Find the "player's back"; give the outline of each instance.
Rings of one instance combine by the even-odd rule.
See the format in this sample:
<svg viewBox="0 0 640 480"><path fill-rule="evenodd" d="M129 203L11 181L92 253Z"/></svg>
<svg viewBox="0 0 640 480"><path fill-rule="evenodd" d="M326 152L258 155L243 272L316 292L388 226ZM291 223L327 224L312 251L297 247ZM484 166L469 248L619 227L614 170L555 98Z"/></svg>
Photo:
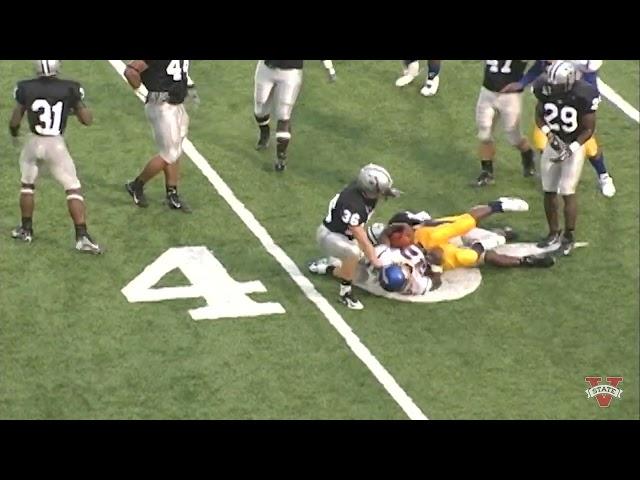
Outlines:
<svg viewBox="0 0 640 480"><path fill-rule="evenodd" d="M26 108L28 121L30 129L34 134L42 136L55 136L64 134L68 117L71 112L84 97L83 89L78 82L54 77L40 77L19 82L16 88L15 95L17 101Z"/></svg>

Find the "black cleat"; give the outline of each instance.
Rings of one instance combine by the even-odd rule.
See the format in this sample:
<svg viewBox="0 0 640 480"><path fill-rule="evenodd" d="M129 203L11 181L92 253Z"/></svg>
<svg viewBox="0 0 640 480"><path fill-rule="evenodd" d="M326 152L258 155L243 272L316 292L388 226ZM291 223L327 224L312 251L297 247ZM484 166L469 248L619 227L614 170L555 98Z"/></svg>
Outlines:
<svg viewBox="0 0 640 480"><path fill-rule="evenodd" d="M191 213L192 211L190 207L181 199L177 192L172 192L167 195L166 199L166 203L170 209L175 210L179 210L185 213Z"/></svg>
<svg viewBox="0 0 640 480"><path fill-rule="evenodd" d="M261 128L259 139L257 143L255 148L259 151L267 149L269 145L270 136L270 132L267 128L267 130L262 130Z"/></svg>
<svg viewBox="0 0 640 480"><path fill-rule="evenodd" d="M571 236L563 236L561 240L561 243L560 250L563 256L569 256L574 249L575 247L575 241L573 237Z"/></svg>
<svg viewBox="0 0 640 480"><path fill-rule="evenodd" d="M539 248L547 248L555 245L560 246L561 232L554 232L547 234L549 235L535 245Z"/></svg>
<svg viewBox="0 0 640 480"><path fill-rule="evenodd" d="M33 240L33 229L26 229L21 226L17 226L11 233L11 237L15 239L23 241L30 244Z"/></svg>
<svg viewBox="0 0 640 480"><path fill-rule="evenodd" d="M286 154L284 153L278 153L276 162L274 166L275 170L278 172L283 172L286 168Z"/></svg>
<svg viewBox="0 0 640 480"><path fill-rule="evenodd" d="M129 182L124 185L127 191L133 199L136 206L143 208L148 208L148 202L142 188L136 189L134 186L134 182Z"/></svg>
<svg viewBox="0 0 640 480"><path fill-rule="evenodd" d="M527 160L523 159L522 162L523 176L526 177L530 177L534 176L536 172L535 168L535 164L533 160L534 159Z"/></svg>
<svg viewBox="0 0 640 480"><path fill-rule="evenodd" d="M495 183L494 177L492 173L485 170L483 170L480 174L476 180L475 185L478 187L483 187L489 185L491 185Z"/></svg>
<svg viewBox="0 0 640 480"><path fill-rule="evenodd" d="M526 267L549 268L553 266L556 262L555 258L551 255L538 255L536 256L532 255L530 256L526 256L521 259L521 264Z"/></svg>

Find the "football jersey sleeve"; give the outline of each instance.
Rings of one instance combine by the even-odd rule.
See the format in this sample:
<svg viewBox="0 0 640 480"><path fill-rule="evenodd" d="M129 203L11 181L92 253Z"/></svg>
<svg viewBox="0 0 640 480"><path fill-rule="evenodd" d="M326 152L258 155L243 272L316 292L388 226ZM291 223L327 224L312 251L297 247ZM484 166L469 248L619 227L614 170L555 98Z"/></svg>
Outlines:
<svg viewBox="0 0 640 480"><path fill-rule="evenodd" d="M24 89L24 84L21 82L16 85L16 86L14 90L14 97L18 104L23 105L21 106L26 106L26 101Z"/></svg>

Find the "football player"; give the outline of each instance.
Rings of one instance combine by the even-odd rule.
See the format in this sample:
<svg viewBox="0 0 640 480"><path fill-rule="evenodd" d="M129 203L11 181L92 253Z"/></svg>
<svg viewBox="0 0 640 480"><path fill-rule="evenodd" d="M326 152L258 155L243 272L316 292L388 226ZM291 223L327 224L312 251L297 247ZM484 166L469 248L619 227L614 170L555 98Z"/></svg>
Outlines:
<svg viewBox="0 0 640 480"><path fill-rule="evenodd" d="M599 189L603 196L610 198L615 195L616 189L612 178L608 172L605 162L604 155L602 149L597 142L594 134L585 145L585 153L596 173ZM597 73L603 62L602 60L566 60L573 64L576 69L577 77L589 83L598 89L597 80ZM546 135L536 126L533 135L533 141L535 148L540 152L544 151L547 141ZM539 60L538 63L543 65L545 69L559 60ZM525 84L514 84L507 86L507 90L514 91L521 88Z"/></svg>
<svg viewBox="0 0 640 480"><path fill-rule="evenodd" d="M374 164L368 164L361 169L356 180L331 199L327 215L317 230L316 239L322 251L328 255L328 259L321 259L310 264L308 269L315 274L331 274L341 281L339 300L350 309L361 310L364 305L353 295L352 284L360 258L364 256L375 269L382 267L365 229L366 224L372 215L379 200L398 196L400 192L393 187L393 180L385 168Z"/></svg>
<svg viewBox="0 0 640 480"><path fill-rule="evenodd" d="M480 266L485 263L500 267L552 267L555 263L554 257L550 255L515 257L496 253L493 249L505 243L507 238L505 234L500 235L477 227L480 221L496 213L528 211L529 207L526 201L516 198L502 197L498 200L474 207L466 214L435 219L420 220L416 215L409 212L400 212L392 217L382 236L389 239L389 243L392 247L403 248L414 242L428 252L432 252L442 257L442 266L445 271L457 268ZM458 237L462 238L463 246L453 242Z"/></svg>
<svg viewBox="0 0 640 480"><path fill-rule="evenodd" d="M527 60L485 60L484 79L480 91L476 107L476 115L477 135L480 142L479 152L481 165L481 172L476 181L476 185L481 187L494 183L494 176L493 163L496 151L493 132L497 115L501 118L503 128L511 145L520 151L524 177L535 175L534 153L526 137L522 135L520 125L522 106L522 92L524 87L503 94L503 89L508 85L520 82L524 86L541 74L543 70L538 63L534 63L525 76L525 69L527 65Z"/></svg>
<svg viewBox="0 0 640 480"><path fill-rule="evenodd" d="M17 84L14 94L17 104L14 109L9 123L10 135L17 140L22 119L26 112L31 132L22 149L19 162L21 173L20 205L22 220L21 225L14 229L11 234L12 238L31 243L34 235L33 222L35 184L39 173L39 161L44 161L53 176L65 190L68 209L75 228L76 250L96 254L102 253L100 246L92 239L87 230L85 204L74 162L70 155L63 135L66 127L69 115L74 114L83 125L90 126L94 117L84 103L84 90L78 82L59 78L58 74L61 66L60 60L36 60L35 65L37 78L22 81Z"/></svg>
<svg viewBox="0 0 640 480"><path fill-rule="evenodd" d="M303 60L259 60L255 72L254 97L254 116L259 128L259 139L255 149L263 150L268 147L270 136L270 119L273 107L277 121L276 134L276 155L275 170L282 173L286 167L287 151L291 138L291 115L302 85L303 75Z"/></svg>
<svg viewBox="0 0 640 480"><path fill-rule="evenodd" d="M572 62L560 61L550 66L547 75L538 79L534 85L534 94L538 100L536 111L536 124L547 137L547 144L541 156L541 177L544 194L544 206L550 234L538 246L547 247L558 243L562 254L569 255L573 248L577 214L576 190L584 162L586 144L591 139L596 127L596 115L601 99L598 89L584 80L578 79L576 70ZM558 216L558 195L562 195L564 202L564 235L560 228Z"/></svg>
<svg viewBox="0 0 640 480"><path fill-rule="evenodd" d="M145 106L145 111L153 130L158 152L154 157L150 159L142 171L133 181L126 183L125 187L136 205L143 208L148 207L148 202L144 193L144 185L161 172L165 172L166 204L172 209L190 213L190 209L178 194L179 170L179 160L182 153L182 143L188 132L189 118L184 103L187 93L187 76L189 68L189 60L134 60L127 65L124 74L131 87L136 91L142 83L148 90Z"/></svg>
<svg viewBox="0 0 640 480"><path fill-rule="evenodd" d="M434 96L438 92L440 76L439 75L441 67L441 60L428 60L427 76L424 85L419 92L426 97ZM413 81L419 74L420 69L418 60L403 60L403 75L397 79L395 83L397 87L403 87L413 82Z"/></svg>

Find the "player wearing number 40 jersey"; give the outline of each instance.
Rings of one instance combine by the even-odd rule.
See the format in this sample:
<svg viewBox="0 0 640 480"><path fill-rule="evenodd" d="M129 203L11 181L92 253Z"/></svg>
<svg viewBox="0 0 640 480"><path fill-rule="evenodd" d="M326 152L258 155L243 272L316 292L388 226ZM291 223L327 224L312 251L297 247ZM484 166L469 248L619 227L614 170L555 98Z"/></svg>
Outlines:
<svg viewBox="0 0 640 480"><path fill-rule="evenodd" d="M536 124L549 139L541 158L541 177L544 194L544 206L550 233L538 246L545 247L558 243L562 253L567 256L573 248L577 213L576 187L579 181L585 157L585 144L592 136L596 127L596 114L601 98L596 88L585 81L576 79L576 70L572 62L562 62L554 63L549 69L546 76L541 77L534 85L534 93L538 101L536 109ZM558 216L558 195L563 196L565 227L562 239Z"/></svg>
<svg viewBox="0 0 640 480"><path fill-rule="evenodd" d="M127 65L124 74L132 88L137 89L143 84L148 90L145 105L146 114L152 126L158 152L146 165L142 171L133 181L126 184L126 188L138 207L147 207L148 203L144 193L144 185L158 174L164 171L166 191L166 202L169 208L189 213L190 209L178 194L179 160L182 153L182 144L188 132L189 117L183 103L187 97L189 60L135 60Z"/></svg>
<svg viewBox="0 0 640 480"><path fill-rule="evenodd" d="M352 293L352 284L359 261L363 256L368 260L373 268L380 268L382 264L377 255L364 227L373 213L379 199L399 196L400 191L392 187L393 183L391 176L383 167L373 164L368 164L361 169L356 180L333 197L329 204L328 214L317 230L316 239L321 249L329 258L311 262L309 269L313 274L331 274L341 280L340 301L351 309L361 310L363 306Z"/></svg>
<svg viewBox="0 0 640 480"><path fill-rule="evenodd" d="M37 78L19 82L15 90L16 106L11 117L9 130L16 143L22 119L26 111L31 133L26 140L20 156L21 184L20 205L22 217L21 225L12 231L12 237L30 243L33 239L33 218L35 185L39 172L39 161L45 162L54 177L64 188L69 212L75 225L76 239L75 248L80 251L98 254L102 251L87 232L84 201L74 162L69 153L63 136L69 115L74 113L81 123L88 126L92 123L92 114L83 102L85 92L78 82L58 78L61 62L57 60L37 60L35 63Z"/></svg>

